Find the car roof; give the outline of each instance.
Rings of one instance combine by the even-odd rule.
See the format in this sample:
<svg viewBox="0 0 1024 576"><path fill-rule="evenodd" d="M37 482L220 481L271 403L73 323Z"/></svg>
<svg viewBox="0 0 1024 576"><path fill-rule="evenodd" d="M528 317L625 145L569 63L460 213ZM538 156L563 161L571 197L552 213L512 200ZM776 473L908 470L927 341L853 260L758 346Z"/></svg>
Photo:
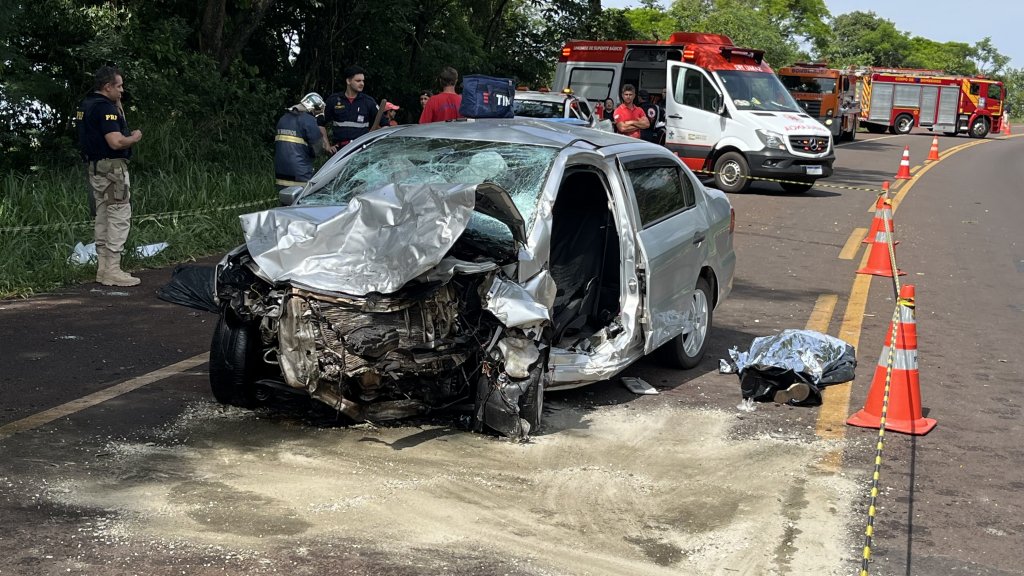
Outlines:
<svg viewBox="0 0 1024 576"><path fill-rule="evenodd" d="M582 140L599 148L607 146L642 142L637 139L609 132L561 123L525 118L511 118L507 119L474 119L432 123L403 125L389 129L391 133L384 137L398 137L445 138L513 143L555 147L561 148Z"/></svg>
<svg viewBox="0 0 1024 576"><path fill-rule="evenodd" d="M571 94L556 92L528 91L518 90L515 93L515 98L522 100L529 100L549 102L562 102L568 99L579 99Z"/></svg>

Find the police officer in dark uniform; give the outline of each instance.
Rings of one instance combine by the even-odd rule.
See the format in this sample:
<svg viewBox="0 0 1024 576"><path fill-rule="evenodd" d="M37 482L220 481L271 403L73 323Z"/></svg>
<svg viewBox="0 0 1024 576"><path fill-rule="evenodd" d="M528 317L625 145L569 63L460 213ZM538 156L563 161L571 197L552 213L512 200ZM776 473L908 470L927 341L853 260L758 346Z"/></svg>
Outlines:
<svg viewBox="0 0 1024 576"><path fill-rule="evenodd" d="M131 226L130 181L127 165L132 154L131 146L141 141L142 133L138 130L129 131L121 102L124 89L120 71L116 67L104 66L94 73L94 91L84 98L76 115L81 151L86 162L89 181L96 208L94 230L98 264L97 269L97 282L109 286L134 286L140 283L139 279L121 270L120 261Z"/></svg>
<svg viewBox="0 0 1024 576"><path fill-rule="evenodd" d="M278 190L291 186L302 185L313 176L313 161L318 152L322 150L322 138L316 117L324 112L325 102L318 93L313 92L304 96L298 104L289 108L276 124L274 165L275 171L275 183Z"/></svg>
<svg viewBox="0 0 1024 576"><path fill-rule="evenodd" d="M321 129L330 146L328 153L333 153L351 141L368 132L378 112L377 102L363 92L365 84L365 71L359 66L350 66L344 72L346 87L344 93L335 93L328 97Z"/></svg>

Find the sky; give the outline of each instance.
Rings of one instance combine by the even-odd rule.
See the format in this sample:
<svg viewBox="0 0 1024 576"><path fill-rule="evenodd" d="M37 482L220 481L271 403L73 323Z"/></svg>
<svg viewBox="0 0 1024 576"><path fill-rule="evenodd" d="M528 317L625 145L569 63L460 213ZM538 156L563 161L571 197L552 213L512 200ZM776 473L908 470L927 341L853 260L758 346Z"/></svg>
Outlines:
<svg viewBox="0 0 1024 576"><path fill-rule="evenodd" d="M1005 1L979 4L977 8L971 9L973 2L945 0L824 0L833 16L854 11L874 12L879 17L892 21L898 30L940 42L958 41L973 45L988 35L997 51L1011 58L1009 67L1024 68L1024 36L1021 32L1021 24L1024 20L1024 2L1013 2ZM640 6L638 0L601 0L604 8L623 8ZM661 0L661 6L668 6L671 0Z"/></svg>

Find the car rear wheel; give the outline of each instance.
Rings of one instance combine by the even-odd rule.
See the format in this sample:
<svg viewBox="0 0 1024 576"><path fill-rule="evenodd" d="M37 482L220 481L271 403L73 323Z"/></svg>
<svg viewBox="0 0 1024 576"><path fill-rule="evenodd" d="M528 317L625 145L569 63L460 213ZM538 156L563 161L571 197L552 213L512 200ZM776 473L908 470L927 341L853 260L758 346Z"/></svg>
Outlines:
<svg viewBox="0 0 1024 576"><path fill-rule="evenodd" d="M895 134L909 134L912 130L914 124L913 117L907 114L901 114L896 119L892 128Z"/></svg>
<svg viewBox="0 0 1024 576"><path fill-rule="evenodd" d="M259 365L259 340L258 327L253 322L244 322L238 319L228 310L221 314L214 332L211 344L209 373L212 392L218 403L251 408L259 403L255 384Z"/></svg>
<svg viewBox="0 0 1024 576"><path fill-rule="evenodd" d="M713 314L710 283L702 276L697 282L695 289L688 302L688 306L684 313L687 324L687 331L678 335L664 345L659 351L665 363L673 367L684 369L690 369L698 365L702 358L707 347L708 335L713 319Z"/></svg>
<svg viewBox="0 0 1024 576"><path fill-rule="evenodd" d="M744 157L737 152L728 152L721 155L715 163L714 169L715 173L714 178L716 187L725 192L740 192L744 190L749 186L750 182L749 178L750 174L748 165Z"/></svg>
<svg viewBox="0 0 1024 576"><path fill-rule="evenodd" d="M987 119L982 117L978 117L972 122L970 128L970 136L976 138L983 138L989 134L989 125Z"/></svg>

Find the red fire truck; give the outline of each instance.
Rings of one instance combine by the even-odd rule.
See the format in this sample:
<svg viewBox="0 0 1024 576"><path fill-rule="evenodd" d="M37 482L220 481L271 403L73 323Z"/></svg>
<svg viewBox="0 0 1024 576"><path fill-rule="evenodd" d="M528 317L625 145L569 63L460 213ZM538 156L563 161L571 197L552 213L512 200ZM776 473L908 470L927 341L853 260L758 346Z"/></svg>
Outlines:
<svg viewBox="0 0 1024 576"><path fill-rule="evenodd" d="M916 126L953 135L965 132L974 138L983 138L991 132L998 132L1002 125L1005 90L1002 82L986 78L946 75L928 71L892 69L869 69L858 72L861 104L861 122L869 132L881 133L888 129L892 134L907 134Z"/></svg>
<svg viewBox="0 0 1024 576"><path fill-rule="evenodd" d="M595 103L611 98L617 100L625 84L661 97L666 113L666 147L674 151L691 169L713 172L716 187L731 193L747 188L751 176L778 179L785 190L794 192L809 191L815 180L832 175L834 156L831 133L796 103L763 58L763 50L737 47L727 35L675 32L666 41L572 41L564 46L556 70L554 90L572 89L574 94Z"/></svg>

